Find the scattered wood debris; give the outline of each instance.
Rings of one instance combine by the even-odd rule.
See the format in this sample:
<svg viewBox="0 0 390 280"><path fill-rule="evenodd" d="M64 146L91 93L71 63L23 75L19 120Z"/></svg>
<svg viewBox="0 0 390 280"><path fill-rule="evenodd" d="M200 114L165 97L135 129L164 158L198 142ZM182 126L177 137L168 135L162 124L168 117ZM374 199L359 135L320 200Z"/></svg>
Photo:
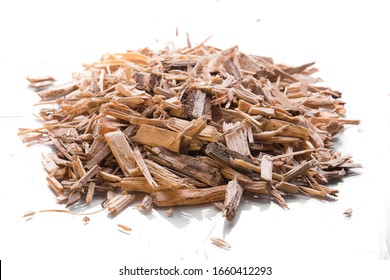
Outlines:
<svg viewBox="0 0 390 280"><path fill-rule="evenodd" d="M345 213L343 213L345 217L351 217L352 215L353 209L352 208L348 208L348 209L343 212Z"/></svg>
<svg viewBox="0 0 390 280"><path fill-rule="evenodd" d="M24 218L24 221L28 221L33 219L36 213L37 212L32 211L28 211L21 217Z"/></svg>
<svg viewBox="0 0 390 280"><path fill-rule="evenodd" d="M43 76L39 77L28 77L26 78L30 84L28 85L31 87L36 90L42 90L50 86L56 81L53 77L49 76Z"/></svg>
<svg viewBox="0 0 390 280"><path fill-rule="evenodd" d="M337 190L325 185L331 181L336 181L346 175L350 169L360 167L351 158L332 149L332 139L347 125L357 125L360 121L344 119L346 111L339 91L315 84L321 79L310 76L318 70L310 63L295 67L274 63L273 58L243 54L236 46L225 51L203 44L175 50L154 51L145 49L103 55L99 61L84 66L84 71L72 74L72 79L68 84L51 86L53 77L28 78L32 87L40 89L37 93L42 99L39 117L44 125L34 129L21 128L19 134L27 145L50 143L56 152L43 155L42 163L48 174L47 183L59 202L69 207L78 203L90 204L96 196L107 196L105 207L111 217L117 215L133 202L136 193L144 193L144 200L137 205L138 209L146 210L155 207L212 203L220 206L228 222L233 219L244 193L268 197L287 209L285 198L289 195L302 194L319 198L337 195ZM171 216L174 210L170 208L166 215Z"/></svg>
<svg viewBox="0 0 390 280"><path fill-rule="evenodd" d="M84 216L82 220L85 225L88 224L89 224L90 220L91 219L87 216Z"/></svg>
<svg viewBox="0 0 390 280"><path fill-rule="evenodd" d="M151 209L153 202L153 200L151 196L147 195L145 195L145 196L141 203L137 204L137 209L141 211L145 211L145 212Z"/></svg>
<svg viewBox="0 0 390 280"><path fill-rule="evenodd" d="M166 211L166 215L169 217L172 217L174 212L172 207L170 208Z"/></svg>
<svg viewBox="0 0 390 280"><path fill-rule="evenodd" d="M210 237L210 238L212 242L212 244L216 245L217 246L222 248L229 249L231 248L231 245L224 240L220 238L214 237Z"/></svg>
<svg viewBox="0 0 390 280"><path fill-rule="evenodd" d="M36 213L35 211L28 211L21 217L29 219L33 217Z"/></svg>
<svg viewBox="0 0 390 280"><path fill-rule="evenodd" d="M129 227L125 225L121 224L117 224L118 228L119 228L118 230L124 233L129 234L132 229Z"/></svg>

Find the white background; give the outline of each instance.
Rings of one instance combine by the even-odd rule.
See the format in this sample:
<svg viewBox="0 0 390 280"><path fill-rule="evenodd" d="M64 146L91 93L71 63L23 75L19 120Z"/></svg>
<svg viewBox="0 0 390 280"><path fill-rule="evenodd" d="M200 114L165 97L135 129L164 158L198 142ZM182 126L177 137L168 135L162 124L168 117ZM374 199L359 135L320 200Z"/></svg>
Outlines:
<svg viewBox="0 0 390 280"><path fill-rule="evenodd" d="M0 126L1 130L0 161L0 257L5 279L66 279L72 278L125 279L118 275L118 269L125 265L151 267L179 265L183 267L200 267L211 268L215 265L272 265L275 271L272 280L287 277L306 279L314 276L319 279L343 276L349 278L363 276L375 279L389 279L390 222L389 160L390 152L389 133L390 63L388 29L390 25L389 9L385 1L93 1L2 1L0 3ZM49 74L66 81L72 72L81 70L81 63L97 61L102 54L146 47L160 49L167 45L179 47L186 46L186 31L195 45L213 33L208 44L221 48L238 45L243 52L273 57L275 61L295 65L315 61L324 84L343 92L343 100L347 102L348 118L361 120L361 126L345 128L335 146L345 154L349 153L365 167L355 175L347 178L337 186L340 191L339 200L332 202L299 197L287 200L290 210L286 211L265 199L255 200L245 196L237 222L226 224L220 214L211 206L176 208L173 218L166 218L165 209L156 209L146 216L131 207L112 221L103 213L92 216L90 225L83 225L81 217L62 214L40 214L28 222L20 217L28 210L60 208L47 188L40 161L41 147L26 148L16 135L18 127L36 127L32 116L33 104L39 100L34 93L27 90L26 75ZM229 251L210 245L210 236L222 237L233 246ZM119 222L133 228L129 235L119 232L116 227ZM345 219L343 212L348 208L353 208L353 216ZM180 37L175 36L176 26Z"/></svg>

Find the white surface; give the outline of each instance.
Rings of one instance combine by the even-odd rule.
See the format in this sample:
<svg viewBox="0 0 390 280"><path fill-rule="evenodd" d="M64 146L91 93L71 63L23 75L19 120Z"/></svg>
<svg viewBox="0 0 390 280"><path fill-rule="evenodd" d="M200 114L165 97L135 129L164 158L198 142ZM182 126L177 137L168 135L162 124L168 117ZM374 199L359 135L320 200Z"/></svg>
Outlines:
<svg viewBox="0 0 390 280"><path fill-rule="evenodd" d="M303 270L326 267L326 271L316 277L342 274L350 277L362 270L374 279L386 279L387 274L365 270L372 260L389 259L390 237L390 196L388 174L390 109L389 54L390 44L387 37L389 21L385 1L316 1L222 1L209 1L68 1L60 3L45 1L2 1L0 5L0 29L2 41L0 48L1 81L0 124L2 134L0 149L0 212L2 224L0 232L0 256L8 279L49 279L55 273L57 279L69 279L77 268L77 275L116 279L118 268L135 263L147 265L166 263L175 265L178 260L184 260L186 264L223 264L272 265L279 268L279 274L289 275L286 268L294 268L293 278L300 276ZM302 198L288 199L290 210L286 211L264 199L257 200L245 197L236 223L226 224L220 214L212 207L176 207L174 217L167 219L164 208L144 215L131 207L112 221L103 213L91 216L91 223L83 226L82 217L62 214L41 214L26 223L21 217L25 211L62 207L55 204L52 194L47 188L40 162L41 147L26 148L16 135L18 127L35 127L31 114L33 104L39 99L26 88L25 75L41 72L65 79L70 78L70 73L81 69L81 63L95 61L104 53L145 47L160 48L166 43L174 41L176 45L185 45L185 32L189 32L191 40L196 43L214 33L208 44L222 48L238 45L242 51L272 57L277 61L297 65L316 60L325 84L343 92L343 100L347 102L348 118L362 120L361 126L347 128L340 136L337 144L339 151L352 154L356 162L362 163L364 168L338 185L340 192L339 199L333 202ZM224 250L210 244L209 236L222 237L233 246L230 250ZM117 222L133 228L129 236L116 230ZM342 213L348 208L353 208L352 218L345 218ZM180 37L174 38L177 25ZM331 265L340 271L332 274Z"/></svg>

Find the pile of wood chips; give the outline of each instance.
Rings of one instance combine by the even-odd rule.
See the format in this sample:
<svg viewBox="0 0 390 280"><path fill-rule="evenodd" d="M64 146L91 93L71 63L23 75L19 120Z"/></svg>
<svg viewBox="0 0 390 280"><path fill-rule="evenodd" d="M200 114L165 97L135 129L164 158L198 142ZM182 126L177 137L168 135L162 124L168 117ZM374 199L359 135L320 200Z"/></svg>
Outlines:
<svg viewBox="0 0 390 280"><path fill-rule="evenodd" d="M286 196L300 194L321 198L336 196L338 191L326 184L344 177L349 169L359 167L351 158L332 149L332 139L347 124L359 124L358 120L344 119L345 109L340 92L315 84L321 80L310 76L318 70L310 63L296 67L275 64L271 58L244 54L235 47L223 50L202 43L194 47L172 50L152 51L148 49L103 55L99 61L84 67L84 71L72 74L72 82L54 87L52 77L30 78L31 86L35 87L47 108L41 109L39 116L44 125L36 129L20 129L19 134L27 144L48 143L54 147L53 153L43 154L43 164L48 174L47 181L57 200L68 207L76 203L89 204L95 197L104 195L107 199L103 205L110 215L116 215L132 203L137 193L144 194L136 206L141 210L147 210L154 206L159 207L213 203L222 208L224 216L230 221L235 217L243 193L268 197L287 209Z"/></svg>

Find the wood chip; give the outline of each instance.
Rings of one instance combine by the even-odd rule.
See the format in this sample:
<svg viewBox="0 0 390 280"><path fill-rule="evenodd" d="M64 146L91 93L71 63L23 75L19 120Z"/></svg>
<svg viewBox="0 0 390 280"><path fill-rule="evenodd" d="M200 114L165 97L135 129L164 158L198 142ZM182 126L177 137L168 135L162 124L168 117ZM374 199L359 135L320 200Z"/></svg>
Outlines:
<svg viewBox="0 0 390 280"><path fill-rule="evenodd" d="M272 179L273 167L273 163L271 157L267 155L266 155L262 157L261 162L261 178L266 181L271 181Z"/></svg>
<svg viewBox="0 0 390 280"><path fill-rule="evenodd" d="M129 227L121 224L117 224L118 227L122 230L126 231L130 231L133 230Z"/></svg>
<svg viewBox="0 0 390 280"><path fill-rule="evenodd" d="M121 224L117 224L118 230L123 233L129 235L132 230L132 228L128 226Z"/></svg>
<svg viewBox="0 0 390 280"><path fill-rule="evenodd" d="M123 172L127 176L131 176L136 175L139 171L137 167L136 163L134 159L134 153L132 149L127 141L125 136L123 132L119 131L107 133L104 136L111 150Z"/></svg>
<svg viewBox="0 0 390 280"><path fill-rule="evenodd" d="M134 200L135 196L130 194L126 194L124 195L120 194L109 200L107 204L107 210L109 211L109 215L111 216L115 216L125 209L130 203Z"/></svg>
<svg viewBox="0 0 390 280"><path fill-rule="evenodd" d="M243 188L238 184L236 179L234 179L227 184L226 193L223 210L223 214L226 218L227 221L232 221L234 218L237 212L238 207L243 193Z"/></svg>
<svg viewBox="0 0 390 280"><path fill-rule="evenodd" d="M167 206L190 205L201 204L206 203L210 203L224 200L226 191L226 186L219 186L215 187L194 189L187 189L173 190L159 191L152 194L153 199L153 203L157 206Z"/></svg>
<svg viewBox="0 0 390 280"><path fill-rule="evenodd" d="M90 222L90 218L88 216L84 216L82 220L84 224L88 224Z"/></svg>
<svg viewBox="0 0 390 280"><path fill-rule="evenodd" d="M89 184L87 193L86 197L85 201L86 199L86 204L88 204L92 201L95 191L96 184L94 182L90 182Z"/></svg>
<svg viewBox="0 0 390 280"><path fill-rule="evenodd" d="M100 171L101 167L96 165L87 172L78 180L70 186L71 191L72 190L81 188L85 183L93 177Z"/></svg>
<svg viewBox="0 0 390 280"><path fill-rule="evenodd" d="M165 129L143 124L139 129L136 135L132 139L134 142L145 145L152 146L163 147L174 152L180 152L180 138L178 138L178 133ZM160 137L156 137L157 134Z"/></svg>
<svg viewBox="0 0 390 280"><path fill-rule="evenodd" d="M351 217L352 215L353 209L351 208L349 208L343 212L344 216L347 217Z"/></svg>
<svg viewBox="0 0 390 280"><path fill-rule="evenodd" d="M168 217L172 217L174 212L173 208L172 207L170 208L166 211L166 213Z"/></svg>
<svg viewBox="0 0 390 280"><path fill-rule="evenodd" d="M147 211L151 209L153 202L153 200L151 196L147 195L146 195L140 204L137 204L137 209L141 211Z"/></svg>
<svg viewBox="0 0 390 280"><path fill-rule="evenodd" d="M149 154L149 158L158 163L172 169L205 183L210 186L216 186L220 185L223 179L218 169L211 166L206 163L199 161L195 158L190 156L171 152L162 148L154 150L158 152L153 154Z"/></svg>
<svg viewBox="0 0 390 280"><path fill-rule="evenodd" d="M147 181L152 188L157 188L158 186L157 184L152 177L152 176L138 148L136 147L134 150L133 155L136 162L139 168Z"/></svg>
<svg viewBox="0 0 390 280"><path fill-rule="evenodd" d="M45 89L38 92L38 94L42 99L43 100L51 99L61 97L64 95L66 95L74 91L78 88L77 82L70 82L70 83L54 87L54 88Z"/></svg>
<svg viewBox="0 0 390 280"><path fill-rule="evenodd" d="M227 148L229 149L237 152L244 155L249 155L251 154L248 141L248 130L250 130L250 125L249 127L245 125L240 125L243 123L228 123L224 122L223 125L223 129L225 140L227 144Z"/></svg>
<svg viewBox="0 0 390 280"><path fill-rule="evenodd" d="M210 237L210 238L212 242L212 244L213 244L219 247L226 249L230 249L231 247L231 245L222 239L217 237Z"/></svg>

